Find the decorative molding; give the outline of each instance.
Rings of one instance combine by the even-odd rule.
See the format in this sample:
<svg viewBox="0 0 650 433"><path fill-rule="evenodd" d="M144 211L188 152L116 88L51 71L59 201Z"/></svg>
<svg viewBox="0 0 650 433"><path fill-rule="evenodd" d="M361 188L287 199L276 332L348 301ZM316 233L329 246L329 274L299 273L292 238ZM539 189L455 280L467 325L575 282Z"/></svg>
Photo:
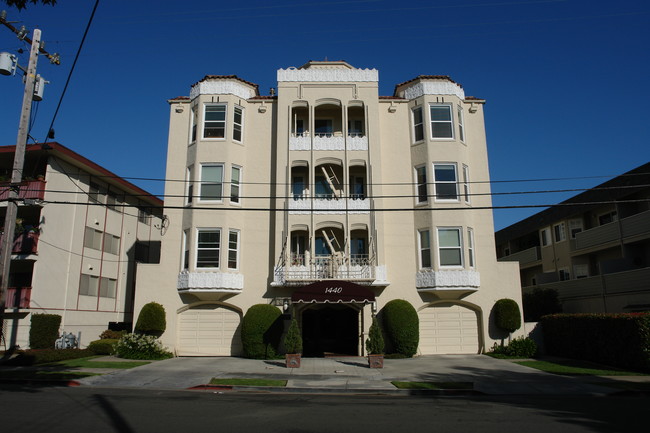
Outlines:
<svg viewBox="0 0 650 433"><path fill-rule="evenodd" d="M305 151L309 151L311 148L311 138L308 136L299 136L293 137L293 136L289 138L289 150Z"/></svg>
<svg viewBox="0 0 650 433"><path fill-rule="evenodd" d="M242 290L244 286L244 278L243 274L236 273L214 272L190 272L184 271L178 274L177 289L181 290L188 289L211 289L215 290L224 289L233 289Z"/></svg>
<svg viewBox="0 0 650 433"><path fill-rule="evenodd" d="M288 205L290 214L345 214L346 212L352 214L367 214L370 210L370 199L335 199L303 198L301 199L290 199Z"/></svg>
<svg viewBox="0 0 650 433"><path fill-rule="evenodd" d="M350 69L337 67L331 68L298 69L294 68L280 69L277 72L277 81L280 82L378 82L378 71L375 69Z"/></svg>
<svg viewBox="0 0 650 433"><path fill-rule="evenodd" d="M355 151L363 151L368 150L368 139L366 135L361 137L348 137L347 141L348 145L348 150Z"/></svg>
<svg viewBox="0 0 650 433"><path fill-rule="evenodd" d="M231 94L239 97L243 99L248 99L256 95L255 90L239 82L220 79L211 81L209 80L203 81L198 83L191 88L190 94L190 98L193 99L200 95L224 95Z"/></svg>
<svg viewBox="0 0 650 433"><path fill-rule="evenodd" d="M325 150L329 151L344 150L347 142L348 150L353 151L366 151L368 148L368 140L367 136L359 137L347 137L347 141L343 136L335 136L327 137L313 136L314 150ZM296 151L307 151L311 150L311 142L312 138L309 136L289 136L289 149Z"/></svg>
<svg viewBox="0 0 650 433"><path fill-rule="evenodd" d="M435 271L431 270L429 271L418 271L416 275L416 287L421 288L434 288L438 289L455 288L480 288L480 272L463 270L449 270Z"/></svg>
<svg viewBox="0 0 650 433"><path fill-rule="evenodd" d="M314 150L325 150L329 151L340 150L345 150L345 142L343 136L334 136L328 137L314 136Z"/></svg>
<svg viewBox="0 0 650 433"><path fill-rule="evenodd" d="M409 87L404 90L404 98L411 100L426 95L454 95L463 100L465 99L465 94L463 89L457 84L444 80L438 81L423 81L415 84Z"/></svg>

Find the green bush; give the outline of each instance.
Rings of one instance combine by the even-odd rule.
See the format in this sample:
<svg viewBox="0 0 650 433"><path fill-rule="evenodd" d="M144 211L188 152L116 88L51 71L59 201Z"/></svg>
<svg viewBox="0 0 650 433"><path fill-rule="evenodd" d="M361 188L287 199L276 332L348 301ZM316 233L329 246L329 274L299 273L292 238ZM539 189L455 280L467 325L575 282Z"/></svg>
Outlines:
<svg viewBox="0 0 650 433"><path fill-rule="evenodd" d="M497 301L494 306L495 323L497 327L508 333L512 333L521 327L521 313L518 304L512 299L505 298Z"/></svg>
<svg viewBox="0 0 650 433"><path fill-rule="evenodd" d="M302 353L302 339L300 330L296 319L292 319L284 339L284 344L286 353L293 354L297 354Z"/></svg>
<svg viewBox="0 0 650 433"><path fill-rule="evenodd" d="M164 308L162 305L155 302L151 302L144 305L139 314L135 327L135 332L141 334L150 335L160 337L164 332L166 328L166 317Z"/></svg>
<svg viewBox="0 0 650 433"><path fill-rule="evenodd" d="M41 349L37 350L31 350L19 351L17 356L3 362L4 365L21 366L28 366L56 362L71 359L83 358L93 356L93 352L87 349Z"/></svg>
<svg viewBox="0 0 650 433"><path fill-rule="evenodd" d="M524 293L522 299L524 314L524 318L526 322L538 322L543 315L554 314L562 312L562 307L560 302L559 302L557 289L545 289L537 288L529 293Z"/></svg>
<svg viewBox="0 0 650 433"><path fill-rule="evenodd" d="M129 332L125 331L121 331L105 330L99 335L99 339L103 340L108 339L112 339L119 340L123 336Z"/></svg>
<svg viewBox="0 0 650 433"><path fill-rule="evenodd" d="M495 343L491 353L506 355L507 357L528 358L532 358L536 356L538 348L536 343L531 338L525 337L519 337L514 339L506 346L502 346Z"/></svg>
<svg viewBox="0 0 650 433"><path fill-rule="evenodd" d="M609 314L602 313L598 314L562 314L548 315L541 318L546 354L585 360L621 368L642 371L650 371L650 313Z"/></svg>
<svg viewBox="0 0 650 433"><path fill-rule="evenodd" d="M250 307L244 316L242 321L241 336L244 354L246 358L261 359L272 359L277 358L277 349L279 345L283 329L280 309L270 304L258 304Z"/></svg>
<svg viewBox="0 0 650 433"><path fill-rule="evenodd" d="M419 343L419 319L416 310L407 300L396 299L387 303L384 307L381 312L383 328L386 333L389 345L389 350L395 353L401 354L407 357L411 357L416 354Z"/></svg>
<svg viewBox="0 0 650 433"><path fill-rule="evenodd" d="M369 332L369 336L366 342L366 348L369 354L384 354L384 341L381 330L377 320L374 316L372 322Z"/></svg>
<svg viewBox="0 0 650 433"><path fill-rule="evenodd" d="M91 341L88 345L87 349L92 351L95 355L112 355L114 350L113 347L120 339L101 339L99 340Z"/></svg>
<svg viewBox="0 0 650 433"><path fill-rule="evenodd" d="M29 344L31 349L53 349L58 336L59 329L61 321L61 316L52 314L33 314L30 319L31 323L29 335Z"/></svg>
<svg viewBox="0 0 650 433"><path fill-rule="evenodd" d="M174 355L168 351L163 347L161 342L155 336L131 333L123 336L113 347L115 355L121 358L143 360L157 360L170 358Z"/></svg>

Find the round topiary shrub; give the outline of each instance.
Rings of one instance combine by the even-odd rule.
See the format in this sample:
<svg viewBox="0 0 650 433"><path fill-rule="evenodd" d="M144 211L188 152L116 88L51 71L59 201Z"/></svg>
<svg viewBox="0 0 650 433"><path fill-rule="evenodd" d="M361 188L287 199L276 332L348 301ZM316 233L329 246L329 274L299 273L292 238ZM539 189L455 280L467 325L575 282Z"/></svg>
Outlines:
<svg viewBox="0 0 650 433"><path fill-rule="evenodd" d="M136 333L147 335L151 335L159 338L164 332L166 328L166 316L164 308L162 305L155 302L151 302L144 305L140 312L134 329Z"/></svg>
<svg viewBox="0 0 650 433"><path fill-rule="evenodd" d="M244 354L246 358L261 359L272 359L277 357L277 349L279 345L283 329L280 309L270 304L257 304L249 308L242 320L241 336Z"/></svg>
<svg viewBox="0 0 650 433"><path fill-rule="evenodd" d="M109 355L113 354L114 349L113 348L115 344L120 340L118 339L101 339L99 340L92 341L88 344L87 349L91 351L97 355Z"/></svg>
<svg viewBox="0 0 650 433"><path fill-rule="evenodd" d="M419 343L419 319L416 310L407 300L396 299L387 303L382 310L382 316L383 328L389 343L389 348L395 353L401 354L407 357L412 357L417 351Z"/></svg>
<svg viewBox="0 0 650 433"><path fill-rule="evenodd" d="M518 304L512 299L505 298L497 301L494 306L495 325L499 328L506 332L511 333L515 331L521 327L521 313Z"/></svg>

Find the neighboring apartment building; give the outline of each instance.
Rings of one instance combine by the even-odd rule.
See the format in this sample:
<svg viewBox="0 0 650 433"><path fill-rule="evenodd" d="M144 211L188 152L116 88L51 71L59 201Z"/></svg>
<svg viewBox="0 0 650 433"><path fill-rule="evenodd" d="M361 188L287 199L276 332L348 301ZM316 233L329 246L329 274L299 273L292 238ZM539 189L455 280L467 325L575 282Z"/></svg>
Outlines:
<svg viewBox="0 0 650 433"><path fill-rule="evenodd" d="M299 319L307 357L329 354L364 355L364 341L374 313L392 299L406 299L417 309L420 320L420 353L478 353L497 341L490 312L496 300L506 297L521 301L516 265L496 263L483 112L484 100L465 96L461 86L445 76L420 76L396 86L393 97L378 96L378 70L358 69L342 61L310 62L301 67L277 70L277 95L260 96L256 85L235 76L207 76L191 87L190 96L171 99L165 197L170 226L162 241L161 264L139 266L136 311L149 301L162 302L167 312L167 328L162 341L180 355L228 355L241 353L240 326L243 314L254 304L271 303Z"/></svg>
<svg viewBox="0 0 650 433"><path fill-rule="evenodd" d="M522 288L525 293L538 288L551 288L557 290L564 312L627 312L650 311L650 162L497 232L496 239L499 261L519 261Z"/></svg>
<svg viewBox="0 0 650 433"><path fill-rule="evenodd" d="M82 347L96 339L112 323L129 329L133 320L136 262L156 261L160 246L162 201L62 145L53 143L27 145L23 181L19 186L19 206L9 279L4 325L7 348L17 344L24 348L28 347L31 315L37 313L59 314L62 318L61 328L76 335L80 332ZM0 176L10 179L15 146L0 147ZM9 182L0 182L0 221L4 222Z"/></svg>

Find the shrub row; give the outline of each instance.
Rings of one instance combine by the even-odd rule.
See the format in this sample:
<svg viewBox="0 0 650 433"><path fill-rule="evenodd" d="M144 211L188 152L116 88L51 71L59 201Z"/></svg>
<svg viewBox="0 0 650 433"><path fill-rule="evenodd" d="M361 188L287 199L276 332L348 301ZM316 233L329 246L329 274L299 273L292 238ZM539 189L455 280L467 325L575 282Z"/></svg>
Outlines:
<svg viewBox="0 0 650 433"><path fill-rule="evenodd" d="M58 338L58 334L61 321L61 316L52 314L33 314L30 320L31 324L29 334L29 344L31 349L54 349L56 339Z"/></svg>
<svg viewBox="0 0 650 433"><path fill-rule="evenodd" d="M113 347L115 355L121 358L143 360L158 360L172 358L173 354L165 349L160 341L155 336L131 333L127 334L117 341Z"/></svg>
<svg viewBox="0 0 650 433"><path fill-rule="evenodd" d="M629 314L562 314L548 315L541 318L546 352L551 355L587 360L608 365L642 371L650 371L650 313L631 313Z"/></svg>
<svg viewBox="0 0 650 433"><path fill-rule="evenodd" d="M495 343L490 353L499 354L509 357L526 358L532 358L536 356L538 350L537 345L530 337L519 337L512 340L508 345L504 346Z"/></svg>
<svg viewBox="0 0 650 433"><path fill-rule="evenodd" d="M3 362L4 365L27 366L42 364L93 356L95 354L91 350L85 349L42 349L38 350L30 349L31 350L20 351L17 356Z"/></svg>
<svg viewBox="0 0 650 433"><path fill-rule="evenodd" d="M114 346L120 339L101 339L99 340L92 341L88 344L87 349L92 351L95 355L109 355L113 354L114 350Z"/></svg>

